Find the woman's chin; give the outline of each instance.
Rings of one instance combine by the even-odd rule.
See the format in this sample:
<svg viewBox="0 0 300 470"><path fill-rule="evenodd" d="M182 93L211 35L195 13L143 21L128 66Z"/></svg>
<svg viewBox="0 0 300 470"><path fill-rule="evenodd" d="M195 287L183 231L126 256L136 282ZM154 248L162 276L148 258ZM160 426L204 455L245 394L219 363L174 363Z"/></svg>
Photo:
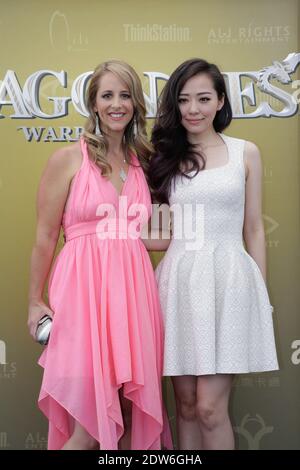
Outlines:
<svg viewBox="0 0 300 470"><path fill-rule="evenodd" d="M118 134L118 133L122 134L125 132L126 126L127 125L121 124L114 124L116 125L112 125L106 126L106 127L104 131L106 133L109 135L110 134Z"/></svg>

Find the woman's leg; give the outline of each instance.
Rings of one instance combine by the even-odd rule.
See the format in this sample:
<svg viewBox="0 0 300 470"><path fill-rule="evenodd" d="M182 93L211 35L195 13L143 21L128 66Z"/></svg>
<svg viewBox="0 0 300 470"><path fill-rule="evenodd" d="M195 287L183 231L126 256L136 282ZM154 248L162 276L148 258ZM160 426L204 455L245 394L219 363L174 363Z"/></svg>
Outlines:
<svg viewBox="0 0 300 470"><path fill-rule="evenodd" d="M196 412L201 432L203 449L221 449L225 450L234 449L235 445L233 431L229 416L228 409L230 394L234 376L229 374L217 374L215 375L198 376L197 381L197 399Z"/></svg>
<svg viewBox="0 0 300 470"><path fill-rule="evenodd" d="M118 445L118 449L121 450L127 450L131 449L131 439L132 417L132 402L124 397L123 394L123 386L122 388L119 392L120 403L122 412L124 427L124 433L122 437L120 439Z"/></svg>
<svg viewBox="0 0 300 470"><path fill-rule="evenodd" d="M79 423L80 422L75 421L74 426L74 431L69 439L64 445L61 450L99 450L99 442L94 439Z"/></svg>
<svg viewBox="0 0 300 470"><path fill-rule="evenodd" d="M176 404L176 416L178 445L178 449L183 450L196 450L201 449L201 435L197 419L196 409L197 397L197 377L187 375L185 376L176 376L172 377L172 381L175 394Z"/></svg>

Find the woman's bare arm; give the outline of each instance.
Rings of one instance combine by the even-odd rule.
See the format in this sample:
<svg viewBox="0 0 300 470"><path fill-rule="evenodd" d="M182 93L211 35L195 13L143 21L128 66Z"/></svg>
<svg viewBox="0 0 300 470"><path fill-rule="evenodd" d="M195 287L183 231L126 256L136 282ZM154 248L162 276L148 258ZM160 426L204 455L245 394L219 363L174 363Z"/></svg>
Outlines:
<svg viewBox="0 0 300 470"><path fill-rule="evenodd" d="M149 221L147 229L143 230L141 239L145 246L148 251L166 251L170 245L171 239L171 219L170 208L165 203L162 207L157 204L153 204L152 215L151 219Z"/></svg>
<svg viewBox="0 0 300 470"><path fill-rule="evenodd" d="M246 142L244 155L245 159L246 172L245 215L243 232L247 250L251 256L256 262L259 267L265 281L266 281L266 258L265 239L264 226L262 216L262 164L259 150L256 145L250 142Z"/></svg>
<svg viewBox="0 0 300 470"><path fill-rule="evenodd" d="M29 292L29 308L28 325L32 336L35 336L36 327L39 320L45 313L51 316L53 313L45 303L43 299L43 292L53 259L55 250L59 236L61 223L64 209L68 195L70 183L80 164L76 150L77 149L76 145L56 151L49 159L40 181L37 197L37 221L36 240L32 251L31 262Z"/></svg>

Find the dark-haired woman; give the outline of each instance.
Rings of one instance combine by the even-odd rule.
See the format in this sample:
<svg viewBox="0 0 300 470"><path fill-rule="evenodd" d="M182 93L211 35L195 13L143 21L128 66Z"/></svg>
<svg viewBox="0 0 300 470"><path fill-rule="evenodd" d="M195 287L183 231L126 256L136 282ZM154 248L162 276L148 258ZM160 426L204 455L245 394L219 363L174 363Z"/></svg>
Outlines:
<svg viewBox="0 0 300 470"><path fill-rule="evenodd" d="M266 286L265 240L261 209L261 160L258 148L253 143L221 134L231 121L232 113L222 74L216 66L200 59L192 59L181 64L171 76L164 89L152 138L155 154L151 161L149 179L155 199L159 202L169 204L172 216L172 240L165 256L157 268L157 277L165 323L164 375L172 377L176 400L178 440L180 449L234 449L234 436L228 412L228 405L234 374L266 371L278 369L273 329L272 311Z"/></svg>

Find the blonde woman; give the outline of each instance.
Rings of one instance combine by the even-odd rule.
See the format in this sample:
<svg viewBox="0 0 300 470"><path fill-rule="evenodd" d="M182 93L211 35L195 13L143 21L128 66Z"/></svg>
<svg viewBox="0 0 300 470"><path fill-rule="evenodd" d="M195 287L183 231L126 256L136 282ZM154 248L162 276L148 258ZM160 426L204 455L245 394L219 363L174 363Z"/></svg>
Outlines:
<svg viewBox="0 0 300 470"><path fill-rule="evenodd" d="M38 362L45 369L39 399L39 406L49 419L48 449L148 449L160 449L162 444L163 414L161 389L163 329L157 289L150 259L141 238L141 229L151 215L151 199L144 174L151 151L145 132L145 107L141 83L135 71L127 63L113 60L99 65L92 76L88 90L87 105L90 113L80 142L57 151L50 158L40 183L37 202L38 210L37 238L32 255L29 312L28 322L31 334L34 338L38 322L46 313L53 319L50 340ZM43 300L43 292L60 231L62 225L66 242L52 269L49 281L49 308ZM164 446L170 446L167 423Z"/></svg>

